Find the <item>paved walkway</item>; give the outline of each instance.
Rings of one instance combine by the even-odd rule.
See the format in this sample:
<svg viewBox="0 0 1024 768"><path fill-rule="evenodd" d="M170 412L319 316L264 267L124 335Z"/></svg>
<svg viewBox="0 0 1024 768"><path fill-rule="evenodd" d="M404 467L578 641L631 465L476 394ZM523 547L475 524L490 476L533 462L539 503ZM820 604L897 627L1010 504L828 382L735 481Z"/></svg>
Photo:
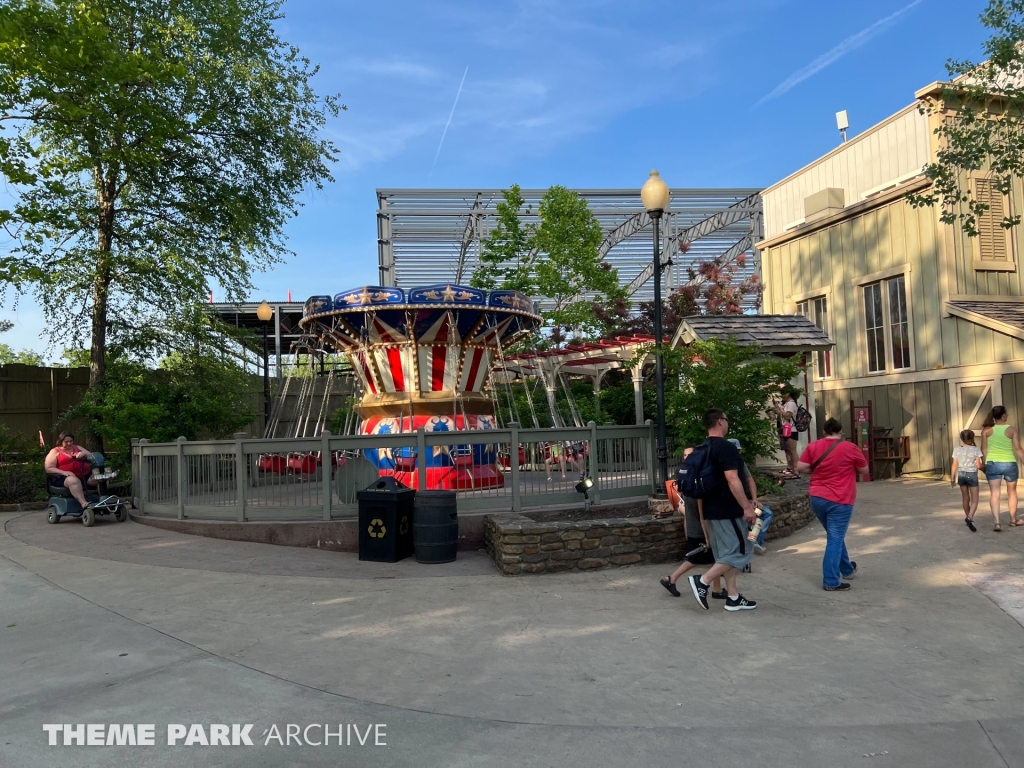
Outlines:
<svg viewBox="0 0 1024 768"><path fill-rule="evenodd" d="M957 494L936 483L890 482L865 485L848 542L861 571L851 593L829 594L820 590L821 531L814 525L774 545L740 587L761 605L754 613L701 612L691 598L672 599L656 582L667 568L647 566L604 572L501 578L480 554L467 553L448 566L361 564L351 555L197 538L128 523L46 525L41 513L3 515L0 545L0 765L328 765L676 765L857 766L1024 766L1024 742L1017 710L1024 696L1020 659L1024 627L1024 529L966 531ZM253 736L278 723L387 723L387 747L294 747L211 748L189 747L47 747L42 723L156 723L159 745L167 723L254 723Z"/></svg>

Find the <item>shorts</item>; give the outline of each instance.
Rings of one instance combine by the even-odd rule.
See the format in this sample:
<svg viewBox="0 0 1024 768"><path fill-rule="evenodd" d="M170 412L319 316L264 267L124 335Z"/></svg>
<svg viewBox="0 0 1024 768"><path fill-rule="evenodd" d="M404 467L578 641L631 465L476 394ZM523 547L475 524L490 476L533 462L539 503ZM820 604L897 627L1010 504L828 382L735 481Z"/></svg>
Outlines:
<svg viewBox="0 0 1024 768"><path fill-rule="evenodd" d="M708 532L716 563L728 565L740 570L750 563L754 550L753 542L748 541L746 537L749 529L748 525L742 518L721 520L715 519L704 519Z"/></svg>
<svg viewBox="0 0 1024 768"><path fill-rule="evenodd" d="M48 484L55 487L65 487L65 482L68 478L64 475L48 475L47 478ZM82 482L83 486L87 484L89 478L78 478Z"/></svg>
<svg viewBox="0 0 1024 768"><path fill-rule="evenodd" d="M710 550L705 552L689 556L684 557L684 560L694 565L710 565L716 562L712 553ZM686 553L691 552L696 549L701 545L706 543L703 538L692 538L688 537L686 540Z"/></svg>
<svg viewBox="0 0 1024 768"><path fill-rule="evenodd" d="M994 480L1004 480L1008 482L1017 482L1019 475L1019 471L1017 462L995 462L989 461L986 465L985 475L990 482Z"/></svg>
<svg viewBox="0 0 1024 768"><path fill-rule="evenodd" d="M958 472L957 485L965 487L978 487L979 483L978 472Z"/></svg>

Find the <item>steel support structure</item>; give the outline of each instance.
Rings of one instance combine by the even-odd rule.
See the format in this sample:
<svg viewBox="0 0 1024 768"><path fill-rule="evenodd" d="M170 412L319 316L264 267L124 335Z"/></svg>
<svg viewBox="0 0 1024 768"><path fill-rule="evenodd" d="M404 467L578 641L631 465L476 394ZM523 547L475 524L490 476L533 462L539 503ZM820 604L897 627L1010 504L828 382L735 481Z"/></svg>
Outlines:
<svg viewBox="0 0 1024 768"><path fill-rule="evenodd" d="M407 287L450 281L468 283L477 265L482 243L494 229L502 189L378 189L378 239L380 284ZM663 285L668 292L689 283L689 267L728 254L730 259L745 252L750 258L738 276L744 280L759 269L759 258L752 245L760 240L753 232L761 232L762 204L758 189L677 189L672 192L670 203L659 224ZM622 285L627 288L633 301L651 301L653 296L650 244L653 222L641 204L638 189L578 189L606 234L600 247L600 257L617 270ZM537 224L539 203L546 189L524 189L521 219L528 224Z"/></svg>

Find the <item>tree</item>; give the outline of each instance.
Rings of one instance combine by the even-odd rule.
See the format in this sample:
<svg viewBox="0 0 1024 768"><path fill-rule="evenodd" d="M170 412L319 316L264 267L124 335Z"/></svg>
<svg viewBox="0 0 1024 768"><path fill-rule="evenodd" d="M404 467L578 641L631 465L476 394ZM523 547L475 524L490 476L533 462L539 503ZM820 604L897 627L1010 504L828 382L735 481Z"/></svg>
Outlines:
<svg viewBox="0 0 1024 768"><path fill-rule="evenodd" d="M764 354L758 347L742 345L734 339L724 341L712 340L665 352L666 381L679 382L666 390L666 420L682 443L700 443L707 437L702 415L711 407L721 408L729 417L730 436L740 439L743 453L750 460L772 457L779 445L774 416L768 417L771 402L798 375L799 367L796 358L783 359Z"/></svg>
<svg viewBox="0 0 1024 768"><path fill-rule="evenodd" d="M662 303L662 327L670 335L684 317L696 315L742 314L748 306L760 307L763 286L757 273L743 277L747 261L743 253L728 261L721 256L688 267L688 283L669 295ZM617 298L609 307L595 302L593 308L594 316L604 325L603 338L614 338L618 336L654 335L654 301L642 302L636 312L631 312L629 305L623 298Z"/></svg>
<svg viewBox="0 0 1024 768"><path fill-rule="evenodd" d="M15 198L0 218L16 245L0 259L0 279L18 290L35 289L55 340L78 344L86 333L90 338L90 389L98 389L105 381L108 345L143 359L180 346L181 337L192 332L213 281L229 300L241 300L251 288L251 275L281 260L285 254L283 226L297 211L296 195L306 186L322 187L336 149L317 134L339 107L334 97L319 98L309 83L317 69L275 33L282 0L7 0L0 10L0 168Z"/></svg>
<svg viewBox="0 0 1024 768"><path fill-rule="evenodd" d="M126 458L132 438L143 436L155 442L174 441L179 435L191 440L224 438L258 418L261 387L258 378L248 375L234 363L204 352L185 352L168 355L155 370L140 362L115 354L110 357L107 378L101 387L88 390L83 401L63 415L62 424L83 418L85 432L102 438L106 446Z"/></svg>
<svg viewBox="0 0 1024 768"><path fill-rule="evenodd" d="M600 326L593 314L592 305L595 299L609 303L622 296L616 270L599 258L599 249L603 236L600 226L584 199L565 187L553 186L545 193L538 206L538 224L524 224L521 219L524 201L518 184L503 192L504 201L498 204L496 228L482 243L480 262L471 279L472 286L488 289L515 289L537 298L549 299L554 306L541 312L556 337L561 337L564 329L577 336L586 336L599 330Z"/></svg>
<svg viewBox="0 0 1024 768"><path fill-rule="evenodd" d="M0 343L0 365L6 365L14 363L35 366L44 366L43 356L33 350L25 349L15 352L13 348L4 343Z"/></svg>
<svg viewBox="0 0 1024 768"><path fill-rule="evenodd" d="M1013 179L1024 177L1024 23L1024 0L990 0L979 20L992 34L982 45L987 60L979 64L950 60L946 66L952 81L946 84L939 98L927 94L921 101L921 112L942 117L935 132L940 144L935 161L925 166L925 174L932 182L931 189L907 197L914 206L939 205L941 222L958 226L969 236L978 236L978 220L991 206L976 196L967 183L970 173L983 172L990 174L995 189L1007 196L1011 192ZM1019 224L1022 216L1009 210L1000 223L1007 229Z"/></svg>

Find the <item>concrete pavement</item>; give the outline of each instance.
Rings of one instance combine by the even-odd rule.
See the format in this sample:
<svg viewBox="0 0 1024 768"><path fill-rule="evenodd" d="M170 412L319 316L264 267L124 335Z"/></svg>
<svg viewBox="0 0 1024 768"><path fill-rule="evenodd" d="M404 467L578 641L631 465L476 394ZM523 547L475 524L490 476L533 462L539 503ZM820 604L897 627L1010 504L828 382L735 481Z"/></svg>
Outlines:
<svg viewBox="0 0 1024 768"><path fill-rule="evenodd" d="M850 593L828 594L819 589L823 535L816 524L775 545L740 586L761 607L743 615L699 611L691 597L671 598L656 582L667 569L649 565L606 572L503 578L479 554L465 553L451 566L362 564L350 555L188 537L131 523L85 527L68 522L48 527L41 513L4 515L6 536L0 537L0 763L7 765L312 765L345 763L356 765L671 765L838 765L1024 765L1018 713L1024 694L1020 670L1024 530L970 533L962 523L958 495L936 483L892 482L864 486L848 542L862 572ZM167 723L254 723L254 737L275 723L387 723L387 747L47 747L43 722L156 723L159 744Z"/></svg>

